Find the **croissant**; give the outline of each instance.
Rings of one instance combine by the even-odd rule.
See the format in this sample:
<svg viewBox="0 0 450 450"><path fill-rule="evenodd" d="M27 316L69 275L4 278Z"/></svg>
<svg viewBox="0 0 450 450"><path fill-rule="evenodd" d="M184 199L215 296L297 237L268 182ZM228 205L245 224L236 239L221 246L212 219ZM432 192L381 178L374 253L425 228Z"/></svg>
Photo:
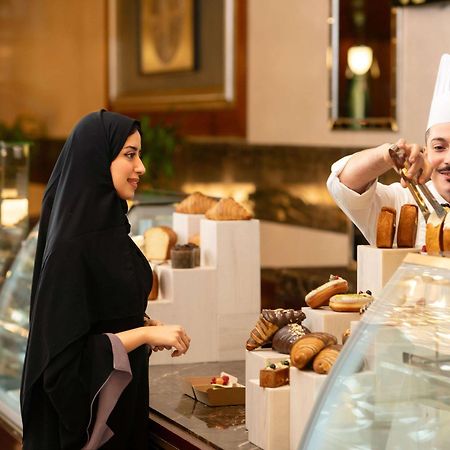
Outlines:
<svg viewBox="0 0 450 450"><path fill-rule="evenodd" d="M251 351L269 342L274 334L281 328L282 328L289 323L299 323L305 318L305 314L301 310L285 309L274 309L276 310L263 309L255 326L251 332L250 337L247 341L246 346L247 350Z"/></svg>
<svg viewBox="0 0 450 450"><path fill-rule="evenodd" d="M231 198L225 198L227 199L222 199L214 206L205 213L206 218L213 220L248 220L252 218L252 214L249 212L241 205Z"/></svg>
<svg viewBox="0 0 450 450"><path fill-rule="evenodd" d="M215 205L217 201L210 197L206 196L199 192L195 192L187 197L175 207L175 211L179 213L192 214L203 214Z"/></svg>
<svg viewBox="0 0 450 450"><path fill-rule="evenodd" d="M296 323L290 323L281 328L277 331L273 337L272 342L272 349L280 353L289 354L292 346L296 341L310 332L307 328L300 324Z"/></svg>
<svg viewBox="0 0 450 450"><path fill-rule="evenodd" d="M331 345L325 348L318 353L314 360L313 365L313 369L316 373L323 374L328 374L335 362L339 355L340 350L342 349L342 345L335 344L337 345Z"/></svg>
<svg viewBox="0 0 450 450"><path fill-rule="evenodd" d="M303 369L321 350L329 345L337 344L337 338L329 333L319 332L311 333L299 339L292 345L290 356L291 360L291 364L299 369Z"/></svg>

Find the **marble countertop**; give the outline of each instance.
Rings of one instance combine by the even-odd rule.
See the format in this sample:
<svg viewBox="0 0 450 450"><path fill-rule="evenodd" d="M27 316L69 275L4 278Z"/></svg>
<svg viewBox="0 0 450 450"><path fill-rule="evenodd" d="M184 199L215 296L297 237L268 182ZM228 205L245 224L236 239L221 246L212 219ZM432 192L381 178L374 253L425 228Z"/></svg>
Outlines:
<svg viewBox="0 0 450 450"><path fill-rule="evenodd" d="M150 365L149 373L150 387L150 410L162 416L186 432L213 448L220 449L234 449L247 450L260 448L248 441L248 433L245 427L245 405L214 407L210 407L182 393L181 381L183 377L194 376L214 376L223 371L236 376L241 383L245 383L245 361L236 361L234 362L223 362L165 365Z"/></svg>

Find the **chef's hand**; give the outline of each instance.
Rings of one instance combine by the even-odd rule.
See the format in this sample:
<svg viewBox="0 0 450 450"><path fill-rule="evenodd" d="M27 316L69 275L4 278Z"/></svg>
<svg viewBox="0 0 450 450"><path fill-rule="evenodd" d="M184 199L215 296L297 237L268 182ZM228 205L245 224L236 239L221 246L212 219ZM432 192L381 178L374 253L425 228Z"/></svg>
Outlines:
<svg viewBox="0 0 450 450"><path fill-rule="evenodd" d="M415 143L411 144L407 143L405 139L399 139L395 144L400 150L401 159L403 160L405 168L407 168L406 177L420 184L426 183L430 178L433 168L428 161L425 148ZM407 187L407 182L401 178L401 183L403 187Z"/></svg>

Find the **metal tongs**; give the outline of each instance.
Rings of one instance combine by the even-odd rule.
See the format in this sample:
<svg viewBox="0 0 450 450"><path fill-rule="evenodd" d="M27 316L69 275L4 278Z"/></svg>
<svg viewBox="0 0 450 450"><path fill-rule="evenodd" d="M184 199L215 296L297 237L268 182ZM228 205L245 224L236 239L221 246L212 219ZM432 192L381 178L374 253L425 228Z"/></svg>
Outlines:
<svg viewBox="0 0 450 450"><path fill-rule="evenodd" d="M407 182L407 186L415 200L425 219L426 222L431 214L423 196L428 200L428 201L438 217L443 219L447 213L443 206L437 201L426 185L416 183L414 180L410 179L406 176L407 170L404 165L405 165L406 158L403 150L399 148L395 143L389 149L390 156L394 164L394 168L401 178Z"/></svg>

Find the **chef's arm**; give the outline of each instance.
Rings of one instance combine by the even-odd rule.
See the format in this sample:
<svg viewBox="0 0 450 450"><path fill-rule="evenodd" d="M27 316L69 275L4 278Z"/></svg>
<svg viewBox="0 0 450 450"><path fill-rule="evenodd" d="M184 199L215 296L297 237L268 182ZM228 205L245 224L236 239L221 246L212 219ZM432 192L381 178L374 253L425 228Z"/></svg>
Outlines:
<svg viewBox="0 0 450 450"><path fill-rule="evenodd" d="M366 191L369 186L380 176L393 167L392 161L389 155L389 148L391 144L386 143L374 148L363 150L356 153L350 158L339 176L340 181L350 189L360 194Z"/></svg>

